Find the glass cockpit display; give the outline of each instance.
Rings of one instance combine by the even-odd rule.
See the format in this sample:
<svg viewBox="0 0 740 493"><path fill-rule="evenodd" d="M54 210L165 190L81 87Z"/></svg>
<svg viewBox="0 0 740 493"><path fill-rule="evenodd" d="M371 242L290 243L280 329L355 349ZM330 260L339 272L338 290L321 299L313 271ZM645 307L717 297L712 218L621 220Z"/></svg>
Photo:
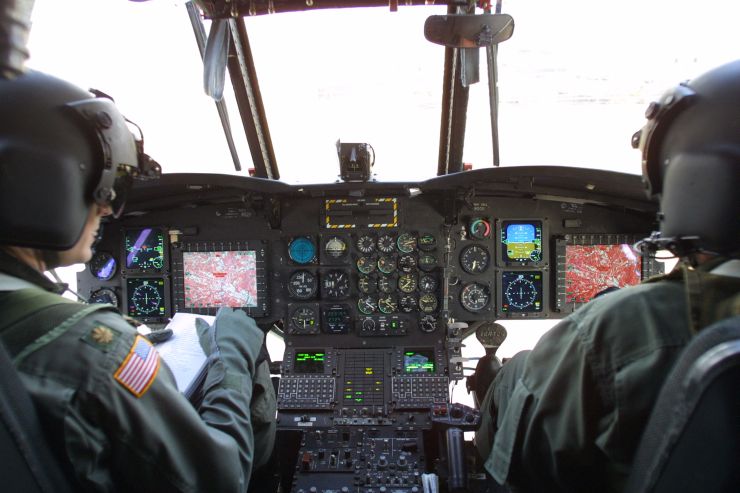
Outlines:
<svg viewBox="0 0 740 493"><path fill-rule="evenodd" d="M163 267L165 263L165 236L163 230L156 228L142 228L144 229L130 230L126 231L124 240L125 246L125 267L128 269L134 269L144 271L160 271Z"/></svg>
<svg viewBox="0 0 740 493"><path fill-rule="evenodd" d="M183 252L184 290L185 297L184 302L185 308L205 308L230 307L237 308L258 306L259 300L257 282L257 256L255 251L215 251L211 252Z"/></svg>
<svg viewBox="0 0 740 493"><path fill-rule="evenodd" d="M164 317L166 313L165 296L165 280L161 278L128 278L126 282L128 315L134 317L140 317L144 319L156 319Z"/></svg>
<svg viewBox="0 0 740 493"><path fill-rule="evenodd" d="M305 350L295 352L294 367L294 373L313 374L320 374L324 372L325 351L321 350Z"/></svg>
<svg viewBox="0 0 740 493"><path fill-rule="evenodd" d="M566 303L584 303L589 301L607 288L618 288L637 284L641 281L642 273L642 262L640 257L634 252L629 244L614 244L610 245L567 245L565 249L565 269Z"/></svg>
<svg viewBox="0 0 740 493"><path fill-rule="evenodd" d="M507 264L526 264L537 263L542 260L542 221L502 221L500 229L501 247L502 260Z"/></svg>
<svg viewBox="0 0 740 493"><path fill-rule="evenodd" d="M403 367L404 373L435 373L435 360L433 350L419 349L421 350L408 350L403 352Z"/></svg>
<svg viewBox="0 0 740 493"><path fill-rule="evenodd" d="M543 291L542 272L538 271L504 271L502 274L502 300L501 311L505 313L524 313L541 312L543 309Z"/></svg>

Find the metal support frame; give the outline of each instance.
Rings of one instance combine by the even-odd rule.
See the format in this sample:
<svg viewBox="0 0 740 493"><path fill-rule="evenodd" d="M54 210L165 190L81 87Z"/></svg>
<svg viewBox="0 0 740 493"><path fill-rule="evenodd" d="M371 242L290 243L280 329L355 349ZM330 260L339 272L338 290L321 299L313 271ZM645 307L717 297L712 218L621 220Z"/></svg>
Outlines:
<svg viewBox="0 0 740 493"><path fill-rule="evenodd" d="M245 130L255 170L255 176L265 178L276 179L280 177L276 161L255 68L245 24L242 17L228 19L231 36L229 48L228 68L237 103Z"/></svg>

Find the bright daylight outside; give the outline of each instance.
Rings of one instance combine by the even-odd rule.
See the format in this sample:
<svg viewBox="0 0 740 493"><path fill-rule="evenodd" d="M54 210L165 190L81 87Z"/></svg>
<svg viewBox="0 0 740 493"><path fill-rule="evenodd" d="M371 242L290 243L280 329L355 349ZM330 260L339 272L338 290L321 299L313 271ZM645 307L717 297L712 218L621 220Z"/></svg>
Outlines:
<svg viewBox="0 0 740 493"><path fill-rule="evenodd" d="M558 165L597 168L640 174L639 156L630 146L630 135L642 125L645 106L674 84L737 57L737 3L717 0L698 3L684 0L597 2L589 0L503 0L501 12L511 14L516 25L512 38L498 47L500 165ZM374 172L380 181L421 180L436 176L437 166L444 48L424 40L423 25L427 15L445 13L446 6L405 7L401 1L397 13L386 8L356 9L247 17L246 22L281 180L291 183L334 182L338 175L335 141L371 143L376 153ZM202 92L202 64L183 1L130 2L122 0L37 0L33 14L29 65L87 87L97 88L113 96L124 114L143 128L147 149L167 172L247 173L235 171L213 101ZM492 166L492 152L485 56L481 56L481 81L471 88L464 157L475 169ZM227 87L227 104L243 170L251 167L249 150ZM551 321L528 322L519 342L501 350L501 356L510 356L515 350L533 345Z"/></svg>

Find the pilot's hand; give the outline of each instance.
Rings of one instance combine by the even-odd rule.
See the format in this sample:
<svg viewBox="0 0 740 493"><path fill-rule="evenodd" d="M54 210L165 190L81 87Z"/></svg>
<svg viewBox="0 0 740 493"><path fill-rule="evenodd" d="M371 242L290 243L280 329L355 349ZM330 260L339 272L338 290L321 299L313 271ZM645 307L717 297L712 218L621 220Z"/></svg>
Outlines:
<svg viewBox="0 0 740 493"><path fill-rule="evenodd" d="M213 355L222 361L225 366L233 371L244 373L254 374L255 364L264 339L264 332L258 328L254 320L241 310L228 308L220 308L212 326L202 319L196 319L196 328L201 346L207 356Z"/></svg>

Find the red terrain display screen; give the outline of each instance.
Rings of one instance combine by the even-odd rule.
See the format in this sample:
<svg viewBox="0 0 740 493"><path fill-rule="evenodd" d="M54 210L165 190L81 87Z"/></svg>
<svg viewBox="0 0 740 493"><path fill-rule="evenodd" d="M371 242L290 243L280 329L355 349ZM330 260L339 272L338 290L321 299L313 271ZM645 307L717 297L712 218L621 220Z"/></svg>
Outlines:
<svg viewBox="0 0 740 493"><path fill-rule="evenodd" d="M609 287L621 287L637 284L641 281L641 258L637 256L628 244L616 244L612 245L566 245L566 302L584 303L589 301L598 293Z"/></svg>

